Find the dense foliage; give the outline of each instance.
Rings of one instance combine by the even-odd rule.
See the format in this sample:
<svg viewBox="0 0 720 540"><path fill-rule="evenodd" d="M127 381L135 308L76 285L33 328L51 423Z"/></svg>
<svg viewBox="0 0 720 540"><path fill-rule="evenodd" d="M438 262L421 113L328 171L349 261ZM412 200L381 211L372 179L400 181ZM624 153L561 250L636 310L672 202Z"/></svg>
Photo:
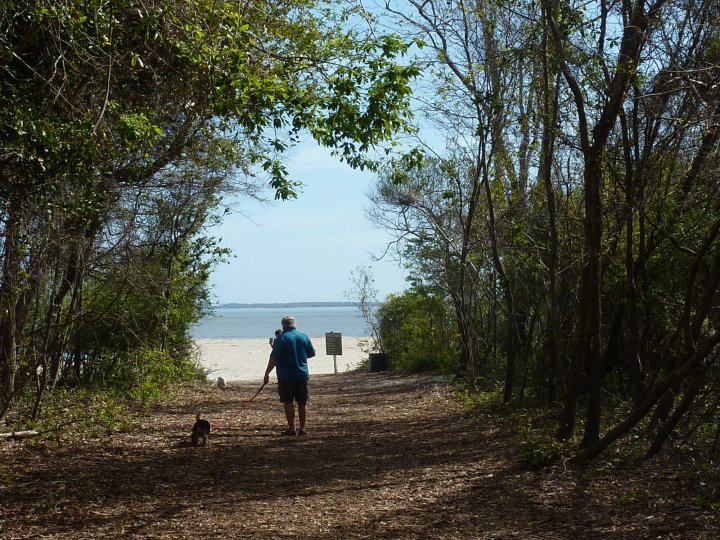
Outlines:
<svg viewBox="0 0 720 540"><path fill-rule="evenodd" d="M204 230L221 215L224 194L265 198L268 187L277 199L295 197L297 186L282 164L281 153L308 133L354 167L374 167L374 152L385 147L408 120L409 80L417 74L417 67L397 62L409 43L383 33L362 34L348 22L357 10L343 2L186 0L7 0L0 7L0 378L0 418L29 391L36 394L34 414L38 413L45 390L61 384L108 384L133 392L148 382L187 376L189 354L188 328L207 309L207 274L225 252Z"/></svg>
<svg viewBox="0 0 720 540"><path fill-rule="evenodd" d="M427 125L443 137L427 140L428 155L423 167L387 171L378 181L371 218L396 234L398 253L412 269L414 280L451 306L460 347L453 336L443 346L456 351L455 364L472 384L489 377L502 387L502 402L556 405L559 409L558 438L571 439L581 426L577 460L590 459L632 432L649 455L658 452L669 439L679 444L701 434L709 447L719 440L718 345L720 341L720 88L720 13L717 2L677 0L570 2L400 0L388 3L384 16L427 44L425 89L421 107Z"/></svg>
<svg viewBox="0 0 720 540"><path fill-rule="evenodd" d="M397 295L390 295L377 309L378 329L383 342L384 349L392 361L393 368L412 371L435 370L451 371L455 366L455 358L452 345L455 341L455 328L449 315L446 303L439 297L412 291Z"/></svg>

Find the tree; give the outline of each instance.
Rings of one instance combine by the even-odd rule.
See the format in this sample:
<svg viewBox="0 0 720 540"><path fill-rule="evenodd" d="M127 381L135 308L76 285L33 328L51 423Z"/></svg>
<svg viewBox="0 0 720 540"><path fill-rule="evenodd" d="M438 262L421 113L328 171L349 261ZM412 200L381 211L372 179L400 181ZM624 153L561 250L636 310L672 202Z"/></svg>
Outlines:
<svg viewBox="0 0 720 540"><path fill-rule="evenodd" d="M388 355L393 359L393 365L396 369L413 371L434 370L455 371L458 363L457 352L457 335L448 304L443 295L421 287L415 287L400 295L391 295L378 307L379 330Z"/></svg>
<svg viewBox="0 0 720 540"><path fill-rule="evenodd" d="M392 229L405 244L404 256L413 263L415 280L419 284L440 290L450 299L460 339L461 351L460 368L467 373L472 382L487 359L494 356L482 334L495 324L491 315L497 303L492 287L488 288L489 296L482 298L483 275L492 280L495 276L491 258L482 254L488 250L487 243L479 233L475 215L484 209L481 186L474 174L474 162L461 154L455 160L427 159L420 171L411 171L401 185L393 185L391 175L382 179L371 198L374 203L370 218L382 226Z"/></svg>
<svg viewBox="0 0 720 540"><path fill-rule="evenodd" d="M527 285L526 263L523 251L534 249L528 239L526 215L529 194L531 164L537 153L532 141L538 121L537 93L527 91L537 87L537 71L532 61L536 38L529 18L515 17L531 8L520 3L510 12L492 2L418 2L410 1L388 3L387 9L410 35L420 35L430 52L425 58L434 76L427 94L425 112L443 133L448 150L447 162L455 162L457 179L449 177L449 183L458 182L447 190L456 197L447 203L459 211L453 225L466 236L456 243L461 267L469 272L468 279L475 281L462 296L455 299L462 336L482 333L467 316L473 309L479 284L484 276L491 276L486 283L487 288L498 288L503 302L501 316L505 325L502 337L505 361L504 402L512 402L520 356L527 347L531 333L531 299ZM490 261L493 270L482 277L480 268L472 268L472 258ZM469 340L463 337L467 363L474 362Z"/></svg>
<svg viewBox="0 0 720 540"><path fill-rule="evenodd" d="M691 420L710 422L709 404L716 403L712 372L717 356L717 315L709 307L718 297L717 168L713 162L720 144L717 101L718 17L716 3L690 4L668 0L586 4L552 2L388 2L389 12L404 25L408 36L423 36L431 53L423 59L434 73L419 108L444 136L442 144L427 144L428 158L422 171L407 169L381 177L376 197L389 206L380 222L397 232L398 252L410 263L418 282L439 286L450 259L430 233L459 242L459 230L472 230L468 260L479 266L468 301L487 308L487 316L497 319L501 332L474 322L473 331L487 351L503 350L505 402L524 396L526 385L546 402L558 399L564 404L557 435L564 439L574 437L579 410L584 410L584 429L576 460L591 459L647 419L651 454L660 451L671 430L680 430ZM458 197L452 182L471 187L474 172L481 190L472 222L466 213L468 198ZM603 407L607 400L625 400L629 412L603 433ZM500 310L489 309L496 298L489 291L500 291ZM437 196L435 185L447 188L447 200Z"/></svg>
<svg viewBox="0 0 720 540"><path fill-rule="evenodd" d="M409 80L418 74L418 67L397 62L409 44L391 35L362 35L345 24L355 11L351 5L293 1L278 3L154 0L74 0L66 1L5 2L0 15L0 167L4 181L0 190L2 269L0 290L0 417L40 366L54 383L61 378L70 339L89 299L85 297L106 270L116 275L117 266L106 264L105 256L135 264L148 239L134 233L135 208L153 208L159 228L154 254L166 273L155 293L164 299L163 318L171 315L178 261L187 256L222 193L234 188L251 196L261 196L266 181L280 200L296 196L296 182L288 177L279 157L307 131L355 167L374 167L370 152L383 147L408 120ZM199 186L205 186L204 207L163 204L163 200L181 203ZM119 256L106 244L114 237L128 251Z"/></svg>
<svg viewBox="0 0 720 540"><path fill-rule="evenodd" d="M368 345L371 351L385 352L384 343L380 332L379 321L376 313L378 300L378 291L375 287L374 282L374 278L371 268L366 266L358 266L351 274L350 279L352 284L352 288L346 292L346 297L354 302L366 324L369 332L371 341Z"/></svg>

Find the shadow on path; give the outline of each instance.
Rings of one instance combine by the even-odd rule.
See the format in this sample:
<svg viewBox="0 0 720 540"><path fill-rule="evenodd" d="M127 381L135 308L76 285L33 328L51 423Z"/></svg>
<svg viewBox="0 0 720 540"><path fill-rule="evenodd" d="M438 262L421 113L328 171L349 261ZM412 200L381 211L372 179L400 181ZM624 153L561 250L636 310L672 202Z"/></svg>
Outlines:
<svg viewBox="0 0 720 540"><path fill-rule="evenodd" d="M635 519L642 509L616 508L617 498L593 496L586 488L582 471L529 472L520 468L511 433L469 418L446 384L434 377L350 373L313 377L308 437L282 437L283 415L273 387L267 387L245 411L243 402L254 394L258 386L238 382L225 391L204 386L190 388L174 401L159 407L132 432L98 440L77 440L60 447L15 443L0 448L0 454L10 466L0 471L0 538L210 538L418 538L546 538L550 539L601 538L657 538L665 529L661 520ZM189 447L189 431L198 409L214 426L208 447ZM685 526L698 530L698 524L690 520ZM237 419L225 427L218 428L236 415Z"/></svg>

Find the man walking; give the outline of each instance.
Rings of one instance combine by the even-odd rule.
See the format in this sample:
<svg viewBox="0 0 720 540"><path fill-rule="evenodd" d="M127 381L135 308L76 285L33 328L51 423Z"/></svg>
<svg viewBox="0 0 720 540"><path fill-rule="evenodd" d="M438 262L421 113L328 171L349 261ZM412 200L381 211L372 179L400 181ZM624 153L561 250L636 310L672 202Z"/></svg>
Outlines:
<svg viewBox="0 0 720 540"><path fill-rule="evenodd" d="M302 436L306 435L307 404L309 397L309 372L307 360L315 356L316 352L309 337L296 329L296 322L293 316L289 315L282 318L282 334L275 339L264 377L264 384L269 383L269 375L275 368L278 380L278 392L285 411L288 427L282 434L291 436L298 435ZM295 430L295 401L298 409L299 431Z"/></svg>

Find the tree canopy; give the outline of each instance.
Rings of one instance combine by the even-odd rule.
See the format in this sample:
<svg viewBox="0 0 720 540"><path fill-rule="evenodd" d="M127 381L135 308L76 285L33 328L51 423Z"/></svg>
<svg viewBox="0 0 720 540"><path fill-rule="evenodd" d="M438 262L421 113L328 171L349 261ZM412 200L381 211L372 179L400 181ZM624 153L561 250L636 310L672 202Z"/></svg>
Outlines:
<svg viewBox="0 0 720 540"><path fill-rule="evenodd" d="M692 433L717 430L720 264L718 154L720 148L718 74L719 15L716 1L636 0L621 2L433 1L387 1L385 13L405 36L425 41L426 86L419 111L443 138L444 148L429 142L425 168L385 172L376 186L372 219L396 233L398 253L410 266L419 291L445 299L453 309L456 332L444 345L459 352L455 363L472 385L489 379L501 385L505 404L531 402L560 406L557 436L567 441L581 431L576 460L592 459L620 438L634 433L652 455L670 439L681 442ZM627 410L618 417L607 410Z"/></svg>
<svg viewBox="0 0 720 540"><path fill-rule="evenodd" d="M187 353L187 327L204 312L208 271L225 250L203 232L218 215L223 194L232 192L263 198L268 185L278 199L296 197L297 183L284 168L281 155L308 133L354 167L375 167L375 153L391 145L396 132L408 124L410 83L419 68L399 61L410 43L391 34L364 33L349 23L358 11L351 3L292 0L279 2L187 0L38 0L29 2L10 0L0 7L0 242L2 253L0 292L0 417L36 377L40 389L69 377L92 378L99 370L124 365L140 351L159 350L175 359Z"/></svg>

